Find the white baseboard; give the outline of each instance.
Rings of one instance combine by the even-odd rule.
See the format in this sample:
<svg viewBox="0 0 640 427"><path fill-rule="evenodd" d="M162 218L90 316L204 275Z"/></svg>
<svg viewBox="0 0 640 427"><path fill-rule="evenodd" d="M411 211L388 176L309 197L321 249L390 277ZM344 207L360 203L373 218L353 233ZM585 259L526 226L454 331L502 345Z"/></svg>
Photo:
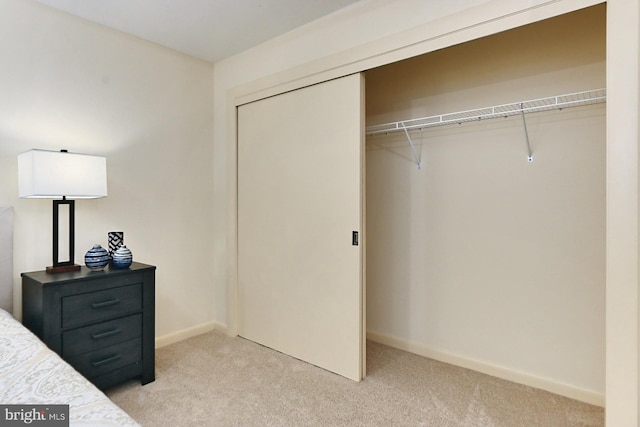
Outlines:
<svg viewBox="0 0 640 427"><path fill-rule="evenodd" d="M189 328L165 335L160 337L156 337L155 342L155 348L160 348L204 333L212 331L217 328L216 326L216 322L207 322L202 324Z"/></svg>
<svg viewBox="0 0 640 427"><path fill-rule="evenodd" d="M453 365L459 366L506 380L544 390L573 399L602 407L606 406L604 394L584 389L522 372L457 355L448 352L430 348L421 344L371 331L367 331L367 339L392 347Z"/></svg>

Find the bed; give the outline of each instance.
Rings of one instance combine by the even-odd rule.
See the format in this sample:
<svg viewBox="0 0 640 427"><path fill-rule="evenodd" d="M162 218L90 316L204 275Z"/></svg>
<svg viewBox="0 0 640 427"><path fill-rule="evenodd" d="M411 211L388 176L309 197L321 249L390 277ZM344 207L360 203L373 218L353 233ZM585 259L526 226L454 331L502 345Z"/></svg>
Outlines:
<svg viewBox="0 0 640 427"><path fill-rule="evenodd" d="M12 242L13 218L13 209L0 207L0 404L35 405L69 404L69 420L71 426L140 426L130 416L108 399L106 395L98 389L52 351L10 314L13 300ZM0 425L3 419L0 413Z"/></svg>

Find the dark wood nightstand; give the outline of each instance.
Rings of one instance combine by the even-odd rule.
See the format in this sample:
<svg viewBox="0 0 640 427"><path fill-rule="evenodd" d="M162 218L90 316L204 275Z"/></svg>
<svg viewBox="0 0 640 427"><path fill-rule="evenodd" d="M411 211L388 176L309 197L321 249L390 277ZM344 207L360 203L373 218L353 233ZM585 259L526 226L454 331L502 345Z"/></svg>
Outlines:
<svg viewBox="0 0 640 427"><path fill-rule="evenodd" d="M107 266L104 271L94 272L83 266L80 271L54 274L49 274L44 271L22 273L22 302L23 324L35 334L50 348L98 387L103 389L120 383L128 379L140 377L143 385L155 380L155 266L135 262L127 269L117 269Z"/></svg>

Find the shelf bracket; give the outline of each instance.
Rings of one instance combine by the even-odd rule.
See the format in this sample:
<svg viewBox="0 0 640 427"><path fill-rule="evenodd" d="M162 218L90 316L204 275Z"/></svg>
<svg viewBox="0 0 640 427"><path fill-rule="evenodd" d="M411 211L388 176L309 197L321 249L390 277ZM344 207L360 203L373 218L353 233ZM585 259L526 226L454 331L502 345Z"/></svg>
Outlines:
<svg viewBox="0 0 640 427"><path fill-rule="evenodd" d="M525 118L524 107L523 103L521 103L520 106L521 114L524 130L527 149L528 157L528 162L533 162L532 150L531 149L528 132Z"/></svg>
<svg viewBox="0 0 640 427"><path fill-rule="evenodd" d="M423 165L421 160L416 151L413 142L407 129L403 122L401 122L402 127L404 131L409 144L413 154L414 158L417 163L419 171L420 170L421 170Z"/></svg>

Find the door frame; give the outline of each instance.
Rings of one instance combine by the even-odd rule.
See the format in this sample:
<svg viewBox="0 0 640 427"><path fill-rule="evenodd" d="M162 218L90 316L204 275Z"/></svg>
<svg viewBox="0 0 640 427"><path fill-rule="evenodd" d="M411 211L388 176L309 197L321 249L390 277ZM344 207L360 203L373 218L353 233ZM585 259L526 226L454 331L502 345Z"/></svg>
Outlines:
<svg viewBox="0 0 640 427"><path fill-rule="evenodd" d="M640 14L638 3L622 0L532 0L525 2L513 2L509 0L493 0L471 9L445 17L413 29L287 70L232 89L227 93L227 270L227 331L229 335L237 335L237 122L236 107L248 102L327 80L395 62L602 3L607 3L607 119L606 284L606 423L612 425L637 425L640 402L640 339L639 262L640 230L638 178L640 172L638 155L639 121L639 81L640 66L638 62Z"/></svg>

